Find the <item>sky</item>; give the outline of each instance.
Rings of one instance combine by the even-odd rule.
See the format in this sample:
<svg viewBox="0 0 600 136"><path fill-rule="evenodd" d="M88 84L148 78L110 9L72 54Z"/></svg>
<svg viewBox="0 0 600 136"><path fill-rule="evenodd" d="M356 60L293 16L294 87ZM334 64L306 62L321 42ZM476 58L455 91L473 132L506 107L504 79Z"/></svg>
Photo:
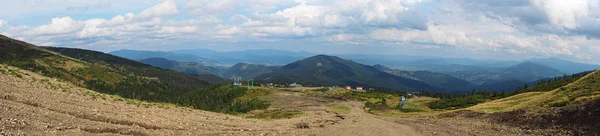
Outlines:
<svg viewBox="0 0 600 136"><path fill-rule="evenodd" d="M330 54L368 54L409 55L480 59L519 60L534 58L556 57L577 62L600 64L600 0L407 0L224 0L32 0L2 0L0 7L0 34L42 46L56 46L89 49L107 52L123 49L166 51L184 49L210 49L222 51L257 49L273 49Z"/></svg>

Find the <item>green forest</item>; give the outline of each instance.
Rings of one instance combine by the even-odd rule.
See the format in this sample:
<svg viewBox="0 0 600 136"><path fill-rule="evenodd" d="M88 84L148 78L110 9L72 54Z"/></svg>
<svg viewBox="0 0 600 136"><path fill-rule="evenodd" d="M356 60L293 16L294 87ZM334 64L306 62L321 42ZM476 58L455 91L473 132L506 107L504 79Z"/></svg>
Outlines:
<svg viewBox="0 0 600 136"><path fill-rule="evenodd" d="M226 113L244 113L256 109L264 109L269 106L268 102L254 99L248 100L237 100L236 98L244 96L248 89L229 85L214 85L209 83L194 76L174 71L161 69L134 61L99 52L79 49L59 48L50 47L46 48L42 48L23 42L4 37L0 37L0 63L35 72L50 77L69 82L88 89L107 94L118 95L122 97L152 102L160 102L176 104L180 106L193 107L198 109Z"/></svg>

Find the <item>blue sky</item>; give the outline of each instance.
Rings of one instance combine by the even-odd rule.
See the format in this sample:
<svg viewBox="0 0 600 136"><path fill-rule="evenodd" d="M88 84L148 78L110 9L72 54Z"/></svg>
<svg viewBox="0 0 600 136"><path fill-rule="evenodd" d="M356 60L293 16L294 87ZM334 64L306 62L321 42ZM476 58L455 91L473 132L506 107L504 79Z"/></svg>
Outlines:
<svg viewBox="0 0 600 136"><path fill-rule="evenodd" d="M207 48L222 51L254 49L275 49L333 54L346 53L415 55L462 58L512 60L519 60L531 58L556 57L579 62L600 64L600 0L535 0L487 1L457 0L449 1L427 0L341 0L337 1L307 0L247 0L243 1L229 0L82 0L23 0L21 1L5 1L0 7L0 33L7 36L43 46L58 46L90 49L108 52L121 49L152 50L166 51L170 50Z"/></svg>

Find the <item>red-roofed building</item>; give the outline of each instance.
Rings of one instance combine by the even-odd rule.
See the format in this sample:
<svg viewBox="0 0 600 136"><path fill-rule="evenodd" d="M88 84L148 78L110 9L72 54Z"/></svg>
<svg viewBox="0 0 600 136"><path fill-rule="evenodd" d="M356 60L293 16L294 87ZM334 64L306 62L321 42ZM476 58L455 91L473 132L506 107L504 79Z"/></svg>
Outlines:
<svg viewBox="0 0 600 136"><path fill-rule="evenodd" d="M351 86L345 86L346 89L351 89Z"/></svg>
<svg viewBox="0 0 600 136"><path fill-rule="evenodd" d="M363 87L361 86L357 86L356 89L359 90L363 90Z"/></svg>

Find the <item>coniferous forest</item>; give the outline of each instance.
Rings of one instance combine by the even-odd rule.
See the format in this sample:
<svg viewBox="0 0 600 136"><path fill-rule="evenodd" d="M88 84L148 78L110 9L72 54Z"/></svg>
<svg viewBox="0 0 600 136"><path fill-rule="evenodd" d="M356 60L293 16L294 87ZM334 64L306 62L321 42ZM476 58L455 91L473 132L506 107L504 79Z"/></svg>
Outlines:
<svg viewBox="0 0 600 136"><path fill-rule="evenodd" d="M267 102L255 99L247 100L237 100L235 99L246 94L247 89L229 85L214 85L209 83L194 76L169 70L165 70L134 61L99 52L79 49L59 48L42 48L23 42L10 39L6 37L0 37L0 63L39 73L43 75L72 83L79 86L103 93L118 95L125 98L137 99L145 101L156 102L173 103L181 106L192 107L199 109L227 113L242 113L256 109L266 109L269 105Z"/></svg>

